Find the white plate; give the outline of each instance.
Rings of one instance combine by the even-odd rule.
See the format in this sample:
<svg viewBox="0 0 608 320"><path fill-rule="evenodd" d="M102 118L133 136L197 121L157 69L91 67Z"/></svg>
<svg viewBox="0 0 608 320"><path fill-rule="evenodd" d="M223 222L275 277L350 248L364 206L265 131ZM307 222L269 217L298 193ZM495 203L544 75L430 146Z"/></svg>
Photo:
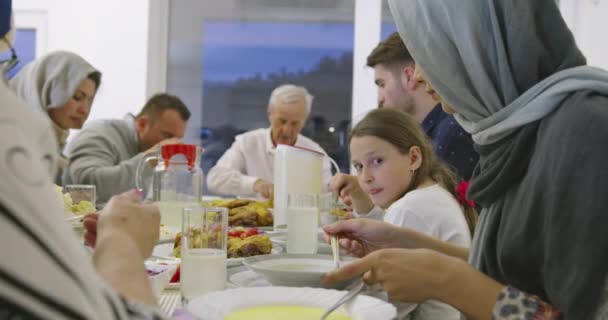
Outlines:
<svg viewBox="0 0 608 320"><path fill-rule="evenodd" d="M148 276L152 290L155 296L159 298L163 290L169 286L169 282L171 278L174 274L177 268L177 264L163 264L155 262L150 261L146 261L146 269L151 270L157 272L157 274Z"/></svg>
<svg viewBox="0 0 608 320"><path fill-rule="evenodd" d="M167 243L157 244L154 248L152 253L153 257L164 257L176 259L173 255L173 242ZM245 258L230 258L226 260L227 267L231 267L241 265ZM279 245L273 245L271 252L271 254L279 254L283 252L283 248Z"/></svg>
<svg viewBox="0 0 608 320"><path fill-rule="evenodd" d="M330 286L321 284L321 277L335 268L332 256L326 255L298 254L284 254L282 255L272 255L256 256L245 258L243 264L249 269L261 275L269 282L275 286L314 287L323 287L341 289L347 286L352 280L341 282ZM355 259L349 257L342 260L342 264L347 264Z"/></svg>
<svg viewBox="0 0 608 320"><path fill-rule="evenodd" d="M316 288L268 287L260 287L256 288L236 288L212 293L192 299L186 309L195 316L205 320L222 320L234 311L264 306L288 305L318 307L324 309L331 305L344 295L344 291ZM396 310L394 306L379 299L363 295L358 296L338 309L336 312L341 312L358 320L377 320L394 319L396 315Z"/></svg>

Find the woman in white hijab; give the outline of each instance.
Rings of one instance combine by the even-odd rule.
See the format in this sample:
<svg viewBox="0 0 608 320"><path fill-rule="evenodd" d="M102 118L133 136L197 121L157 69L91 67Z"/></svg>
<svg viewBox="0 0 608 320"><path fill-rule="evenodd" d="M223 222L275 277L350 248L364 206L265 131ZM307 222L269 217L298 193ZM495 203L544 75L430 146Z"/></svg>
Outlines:
<svg viewBox="0 0 608 320"><path fill-rule="evenodd" d="M69 129L80 129L88 118L94 98L101 81L101 73L85 60L75 53L63 51L55 51L31 62L22 69L10 82L10 86L20 98L33 108L41 110L48 115L52 123L60 154L63 152L69 133ZM58 165L63 169L67 166L67 160L63 156Z"/></svg>
<svg viewBox="0 0 608 320"><path fill-rule="evenodd" d="M473 136L480 158L467 195L483 207L470 252L406 230L367 221L345 222L326 228L326 232L357 240L352 248L365 249L362 254L378 249L399 247L404 249L379 250L328 276L329 282L367 272L366 277L370 282L380 282L393 298L415 302L436 298L453 306L471 319L608 319L608 231L608 198L604 195L608 187L608 72L588 66L565 23L554 0L388 0L400 34L427 82L427 91L443 102L446 111L455 112L457 121Z"/></svg>

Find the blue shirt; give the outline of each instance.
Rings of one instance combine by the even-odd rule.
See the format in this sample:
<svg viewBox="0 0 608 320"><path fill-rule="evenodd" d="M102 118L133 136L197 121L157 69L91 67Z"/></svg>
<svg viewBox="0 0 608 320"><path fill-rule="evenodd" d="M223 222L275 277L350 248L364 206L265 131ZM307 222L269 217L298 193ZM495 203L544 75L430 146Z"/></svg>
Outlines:
<svg viewBox="0 0 608 320"><path fill-rule="evenodd" d="M431 138L435 153L439 158L452 167L461 179L469 180L476 165L479 157L473 146L473 142L470 135L458 124L452 115L445 113L442 108L440 103L425 117L421 125L426 134Z"/></svg>

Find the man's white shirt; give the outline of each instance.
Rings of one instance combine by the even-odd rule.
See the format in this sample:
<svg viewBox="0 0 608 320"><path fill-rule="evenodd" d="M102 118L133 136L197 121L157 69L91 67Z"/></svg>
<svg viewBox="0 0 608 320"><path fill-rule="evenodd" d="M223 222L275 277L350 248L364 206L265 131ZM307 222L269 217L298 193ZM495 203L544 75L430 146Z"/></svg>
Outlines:
<svg viewBox="0 0 608 320"><path fill-rule="evenodd" d="M217 162L215 166L209 171L207 179L208 188L215 193L243 196L254 196L253 185L259 178L273 183L274 171L274 161L275 147L271 139L270 128L261 128L238 135L232 145ZM296 141L295 146L305 148L327 154L316 142L300 134L299 134ZM323 190L326 190L331 176L331 166L329 160L326 158L323 165Z"/></svg>

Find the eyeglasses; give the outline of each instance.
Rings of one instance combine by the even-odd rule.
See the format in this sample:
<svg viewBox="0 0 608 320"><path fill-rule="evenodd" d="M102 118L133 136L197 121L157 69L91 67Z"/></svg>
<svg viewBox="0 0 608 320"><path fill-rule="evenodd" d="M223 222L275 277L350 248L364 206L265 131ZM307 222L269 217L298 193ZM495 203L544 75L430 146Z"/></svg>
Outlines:
<svg viewBox="0 0 608 320"><path fill-rule="evenodd" d="M7 59L1 60L0 59L1 72L5 74L14 69L17 64L19 63L19 59L17 55L15 50L11 44L6 38L2 38L2 42L3 41L8 45L11 52L11 57Z"/></svg>

